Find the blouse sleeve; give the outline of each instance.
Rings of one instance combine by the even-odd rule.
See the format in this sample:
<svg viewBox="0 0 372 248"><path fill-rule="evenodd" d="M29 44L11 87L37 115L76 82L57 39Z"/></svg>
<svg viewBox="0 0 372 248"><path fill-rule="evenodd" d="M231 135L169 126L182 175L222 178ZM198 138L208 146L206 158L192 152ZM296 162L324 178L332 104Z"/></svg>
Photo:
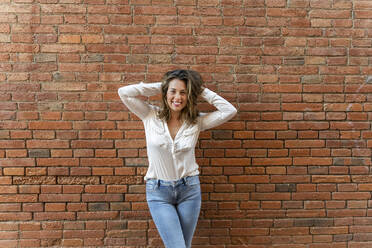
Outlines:
<svg viewBox="0 0 372 248"><path fill-rule="evenodd" d="M226 100L214 92L206 88L202 91L201 97L203 98L210 104L216 107L217 109L216 111L206 114L200 117L201 119L201 131L215 127L220 125L226 122L232 118L234 117L237 112L236 108L230 103Z"/></svg>
<svg viewBox="0 0 372 248"><path fill-rule="evenodd" d="M140 82L142 83L125 86L118 89L118 93L122 101L127 107L130 111L137 115L140 119L144 120L150 112L151 108L150 104L145 101L141 99L137 98L137 96L147 96L147 97L159 94L161 91L161 82L153 83L146 83Z"/></svg>

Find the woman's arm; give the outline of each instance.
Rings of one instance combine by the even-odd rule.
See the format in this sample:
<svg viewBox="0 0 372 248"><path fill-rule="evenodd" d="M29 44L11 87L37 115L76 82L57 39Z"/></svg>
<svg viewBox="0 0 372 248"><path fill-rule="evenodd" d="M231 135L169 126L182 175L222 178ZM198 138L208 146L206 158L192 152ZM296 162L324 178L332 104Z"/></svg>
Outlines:
<svg viewBox="0 0 372 248"><path fill-rule="evenodd" d="M201 116L201 129L202 131L208 129L218 126L226 122L232 118L234 117L237 112L236 108L226 100L214 92L206 88L205 87L202 93L201 92L201 97L205 99L208 103L216 107L218 109L215 111L207 114L203 116Z"/></svg>
<svg viewBox="0 0 372 248"><path fill-rule="evenodd" d="M136 97L139 96L151 96L159 94L161 91L161 82L155 83L146 83L140 82L142 83L125 86L118 89L118 93L121 99L130 111L137 115L140 119L144 119L148 115L151 110L150 105L146 102Z"/></svg>

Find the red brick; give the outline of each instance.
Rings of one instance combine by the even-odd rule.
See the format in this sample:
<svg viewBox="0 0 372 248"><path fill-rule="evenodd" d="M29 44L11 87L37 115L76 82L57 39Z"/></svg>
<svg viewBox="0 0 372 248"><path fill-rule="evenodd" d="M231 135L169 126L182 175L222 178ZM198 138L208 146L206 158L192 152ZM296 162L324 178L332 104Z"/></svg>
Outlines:
<svg viewBox="0 0 372 248"><path fill-rule="evenodd" d="M27 148L67 148L69 147L69 143L68 141L58 140L29 140L26 142Z"/></svg>
<svg viewBox="0 0 372 248"><path fill-rule="evenodd" d="M40 194L39 199L42 202L79 202L81 197L80 196L79 194Z"/></svg>
<svg viewBox="0 0 372 248"><path fill-rule="evenodd" d="M283 148L283 142L279 140L253 140L251 141L247 140L249 141L244 141L243 146L243 148L270 148L274 149Z"/></svg>
<svg viewBox="0 0 372 248"><path fill-rule="evenodd" d="M0 213L0 220L5 221L28 221L32 219L31 213L16 213L18 214L10 213Z"/></svg>
<svg viewBox="0 0 372 248"><path fill-rule="evenodd" d="M65 211L66 208L65 203L46 203L45 206L45 211L48 212L54 212Z"/></svg>
<svg viewBox="0 0 372 248"><path fill-rule="evenodd" d="M117 217L118 216L118 212L114 211L109 211L105 212L99 211L101 212L79 212L77 215L77 219L80 220L92 220L109 219L113 219Z"/></svg>
<svg viewBox="0 0 372 248"><path fill-rule="evenodd" d="M79 161L78 159L70 158L38 158L37 161L37 165L40 166L77 166L79 165Z"/></svg>
<svg viewBox="0 0 372 248"><path fill-rule="evenodd" d="M348 176L334 176L330 175L328 176L312 176L312 181L315 183L326 183L324 182L336 183L334 182L340 183L345 182L343 183L350 182L350 177Z"/></svg>
<svg viewBox="0 0 372 248"><path fill-rule="evenodd" d="M112 148L113 146L113 142L108 140L84 140L78 140L76 141L72 141L72 148L76 149L77 148L81 149L82 148Z"/></svg>
<svg viewBox="0 0 372 248"><path fill-rule="evenodd" d="M82 52L85 50L84 46L76 44L72 45L53 44L46 44L48 45L43 45L41 48L41 52L46 53L69 53Z"/></svg>

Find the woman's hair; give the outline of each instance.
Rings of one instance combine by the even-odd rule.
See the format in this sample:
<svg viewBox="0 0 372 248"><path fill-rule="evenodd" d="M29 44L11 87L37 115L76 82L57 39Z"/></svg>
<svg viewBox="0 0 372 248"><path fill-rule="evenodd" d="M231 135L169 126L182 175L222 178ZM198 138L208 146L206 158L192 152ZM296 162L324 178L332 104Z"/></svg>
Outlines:
<svg viewBox="0 0 372 248"><path fill-rule="evenodd" d="M174 79L178 79L183 81L186 85L187 97L187 103L185 107L181 111L181 118L190 124L195 123L198 116L199 112L196 107L197 105L197 97L201 94L203 81L199 73L195 71L179 69L167 72L164 75L162 84L161 88L162 96L162 106L158 113L158 117L166 121L170 119L171 112L167 102L167 93L169 86L170 81Z"/></svg>

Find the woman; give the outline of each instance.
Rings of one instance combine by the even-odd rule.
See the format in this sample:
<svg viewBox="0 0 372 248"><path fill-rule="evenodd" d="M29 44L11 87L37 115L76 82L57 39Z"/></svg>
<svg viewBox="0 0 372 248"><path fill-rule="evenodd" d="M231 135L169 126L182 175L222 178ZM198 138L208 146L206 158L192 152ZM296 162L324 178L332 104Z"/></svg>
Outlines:
<svg viewBox="0 0 372 248"><path fill-rule="evenodd" d="M207 88L202 87L203 82L199 73L189 70L176 70L165 73L162 83L142 83L121 87L118 91L120 97L124 104L143 121L146 137L147 150L149 165L145 178L146 182L146 199L154 222L164 243L167 248L187 248L191 247L192 238L195 230L200 211L201 197L198 166L195 159L195 147L200 131L215 127L231 119L237 112L234 106ZM197 99L199 95L209 103L216 107L216 111L206 114L199 114L197 108ZM152 96L162 93L162 104L161 108L149 104L136 96Z"/></svg>

